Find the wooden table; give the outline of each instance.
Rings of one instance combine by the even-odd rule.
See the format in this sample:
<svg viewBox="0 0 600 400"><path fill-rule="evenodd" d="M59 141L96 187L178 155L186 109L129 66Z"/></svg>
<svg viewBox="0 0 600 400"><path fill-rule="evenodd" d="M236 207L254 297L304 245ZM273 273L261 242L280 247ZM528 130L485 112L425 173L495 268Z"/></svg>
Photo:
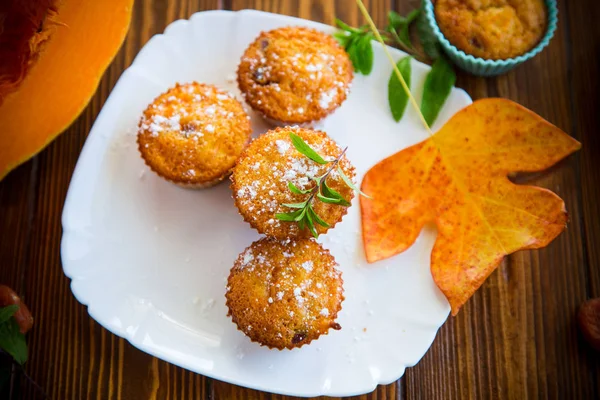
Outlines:
<svg viewBox="0 0 600 400"><path fill-rule="evenodd" d="M418 365L407 370L403 379L359 398L364 399L551 398L590 399L600 397L600 357L579 336L574 319L579 305L588 298L600 295L600 40L600 2L589 0L559 0L560 24L551 45L541 55L505 76L493 79L477 78L461 73L457 83L475 99L496 96L512 99L531 109L580 140L584 149L547 173L527 180L557 192L565 201L571 217L567 231L542 251L523 251L512 256L495 272L455 318L449 317L430 349ZM356 26L362 21L353 0L137 0L132 25L124 45L105 74L92 101L75 123L43 152L0 182L0 282L10 285L22 295L37 320L28 338L31 355L25 370L54 399L282 399L286 397L252 391L200 376L147 355L100 327L72 295L59 258L61 231L60 219L67 188L80 151L91 126L116 81L146 41L172 21L202 10L255 8L333 24L335 15ZM420 0L371 0L366 2L377 24L383 26L389 9L404 13L418 5ZM35 388L18 374L13 379L11 398L42 398Z"/></svg>

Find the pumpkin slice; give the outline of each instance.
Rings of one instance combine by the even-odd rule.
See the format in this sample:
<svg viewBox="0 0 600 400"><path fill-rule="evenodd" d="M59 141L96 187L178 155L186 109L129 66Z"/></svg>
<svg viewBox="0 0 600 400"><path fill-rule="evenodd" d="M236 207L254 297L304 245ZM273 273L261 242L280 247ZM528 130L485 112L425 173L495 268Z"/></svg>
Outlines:
<svg viewBox="0 0 600 400"><path fill-rule="evenodd" d="M30 158L40 151L71 124L83 110L96 90L101 77L123 42L130 23L133 0L7 0L0 7L0 58L9 59L0 69L0 179L17 166Z"/></svg>

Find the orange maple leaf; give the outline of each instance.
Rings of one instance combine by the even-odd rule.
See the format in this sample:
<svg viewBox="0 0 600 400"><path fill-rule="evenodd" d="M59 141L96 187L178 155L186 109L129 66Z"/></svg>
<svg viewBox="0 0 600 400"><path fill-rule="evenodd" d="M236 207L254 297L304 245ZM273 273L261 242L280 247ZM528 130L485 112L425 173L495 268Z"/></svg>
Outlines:
<svg viewBox="0 0 600 400"><path fill-rule="evenodd" d="M566 228L567 216L564 203L555 193L543 188L514 184L507 177L509 173L539 171L549 167L580 148L580 143L536 114L511 101L503 99L485 99L476 102L457 113L435 135L380 162L367 172L362 183L362 190L373 198L361 198L362 223L364 245L368 261L373 262L387 258L402 252L411 246L426 222L435 221L438 234L431 256L431 271L435 282L449 300L453 316L497 267L505 256L519 250L544 247Z"/></svg>

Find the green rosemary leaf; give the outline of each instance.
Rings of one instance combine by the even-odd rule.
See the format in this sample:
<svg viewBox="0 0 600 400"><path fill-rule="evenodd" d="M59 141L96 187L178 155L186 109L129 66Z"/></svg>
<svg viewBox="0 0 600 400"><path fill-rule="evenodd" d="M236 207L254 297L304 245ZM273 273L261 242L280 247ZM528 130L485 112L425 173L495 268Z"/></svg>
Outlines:
<svg viewBox="0 0 600 400"><path fill-rule="evenodd" d="M295 221L297 222L302 221L305 217L307 212L307 208L305 208L301 210L300 214L296 217Z"/></svg>
<svg viewBox="0 0 600 400"><path fill-rule="evenodd" d="M330 226L327 222L322 219L314 210L311 206L308 210L308 213L314 221L315 222L320 225L326 228L329 228Z"/></svg>
<svg viewBox="0 0 600 400"><path fill-rule="evenodd" d="M341 47L346 48L348 44L352 37L351 35L344 31L339 31L341 32L335 32L333 35L336 40L337 40Z"/></svg>
<svg viewBox="0 0 600 400"><path fill-rule="evenodd" d="M324 181L320 188L321 192L320 194L326 199L326 203L336 204L350 207L351 203L344 199L344 197L338 192L328 186Z"/></svg>
<svg viewBox="0 0 600 400"><path fill-rule="evenodd" d="M355 72L360 72L362 65L362 61L358 44L359 44L361 37L360 35L352 35L345 48L348 55L353 65Z"/></svg>
<svg viewBox="0 0 600 400"><path fill-rule="evenodd" d="M296 149L298 151L310 159L320 164L326 164L329 162L326 161L314 150L299 136L293 133L290 133L290 136L292 143Z"/></svg>
<svg viewBox="0 0 600 400"><path fill-rule="evenodd" d="M311 192L311 189L305 190L299 189L296 185L291 182L289 182L288 185L289 190L293 193L296 194L307 194Z"/></svg>
<svg viewBox="0 0 600 400"><path fill-rule="evenodd" d="M421 14L421 10L419 9L413 9L415 10L410 11L406 18L407 22L409 25L413 22L417 20L417 19Z"/></svg>
<svg viewBox="0 0 600 400"><path fill-rule="evenodd" d="M318 200L319 200L324 203L339 205L348 206L351 204L342 199L338 199L326 197L320 194L317 194L316 196Z"/></svg>
<svg viewBox="0 0 600 400"><path fill-rule="evenodd" d="M303 214L303 210L298 210L293 212L287 213L278 213L274 216L279 220L288 222L292 222L297 221L297 218Z"/></svg>
<svg viewBox="0 0 600 400"><path fill-rule="evenodd" d="M304 218L299 221L298 222L298 227L300 231L303 231L305 228L305 220Z"/></svg>
<svg viewBox="0 0 600 400"><path fill-rule="evenodd" d="M290 208L303 209L307 204L306 202L303 202L299 203L284 203L281 205Z"/></svg>
<svg viewBox="0 0 600 400"><path fill-rule="evenodd" d="M28 354L27 346L24 335L20 331L17 321L13 318L10 318L0 325L0 348L12 356L15 361L21 365L26 362Z"/></svg>
<svg viewBox="0 0 600 400"><path fill-rule="evenodd" d="M431 59L435 60L441 56L440 44L437 39L430 26L426 16L424 13L420 13L417 20L416 24L418 36L424 51Z"/></svg>
<svg viewBox="0 0 600 400"><path fill-rule="evenodd" d="M341 167L338 166L338 172L343 181L345 182L347 186L354 190L364 197L371 198L370 196L364 193L346 176L341 168Z"/></svg>
<svg viewBox="0 0 600 400"><path fill-rule="evenodd" d="M393 70L388 83L388 102L394 119L397 122L401 120L407 107L409 98L396 74ZM411 84L411 57L408 56L401 59L397 64L397 67L410 90Z"/></svg>
<svg viewBox="0 0 600 400"><path fill-rule="evenodd" d="M456 81L456 76L453 68L447 60L443 57L439 57L434 63L426 78L421 106L421 111L428 125L431 127L437 118Z"/></svg>
<svg viewBox="0 0 600 400"><path fill-rule="evenodd" d="M406 18L406 22L401 28L399 32L399 38L408 48L412 49L413 45L410 36L410 26L420 14L420 10L415 9L408 14Z"/></svg>
<svg viewBox="0 0 600 400"><path fill-rule="evenodd" d="M400 28L407 23L407 19L405 17L394 11L389 11L388 14L388 27L393 29L395 30Z"/></svg>
<svg viewBox="0 0 600 400"><path fill-rule="evenodd" d="M315 238L318 238L319 235L315 227L310 211L306 214L306 224L308 227L310 231ZM310 210L311 208L312 207L307 208Z"/></svg>
<svg viewBox="0 0 600 400"><path fill-rule="evenodd" d="M357 44L357 50L360 57L360 72L364 75L368 75L372 72L374 56L372 45L373 34L370 32L360 38Z"/></svg>
<svg viewBox="0 0 600 400"><path fill-rule="evenodd" d="M353 33L359 32L359 30L348 25L341 20L337 18L335 20L335 25L339 28L345 31Z"/></svg>
<svg viewBox="0 0 600 400"><path fill-rule="evenodd" d="M0 324L1 324L7 321L18 311L19 307L19 306L15 304L0 308Z"/></svg>
<svg viewBox="0 0 600 400"><path fill-rule="evenodd" d="M394 38L395 39L400 42L409 49L413 49L413 45L410 36L410 26L420 14L420 10L417 9L412 11L405 17L393 11L388 12L388 25L386 30L391 33Z"/></svg>

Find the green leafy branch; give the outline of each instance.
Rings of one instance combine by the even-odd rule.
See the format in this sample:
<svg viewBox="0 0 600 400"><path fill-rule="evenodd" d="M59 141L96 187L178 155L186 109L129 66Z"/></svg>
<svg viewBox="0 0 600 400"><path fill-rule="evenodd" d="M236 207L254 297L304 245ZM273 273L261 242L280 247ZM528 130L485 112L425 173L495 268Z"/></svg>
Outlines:
<svg viewBox="0 0 600 400"><path fill-rule="evenodd" d="M15 318L13 318L14 314L18 311L19 307L18 305L10 305L0 309L0 349L7 353L20 365L24 364L27 359L27 346L24 334L20 333L20 328Z"/></svg>
<svg viewBox="0 0 600 400"><path fill-rule="evenodd" d="M420 108L427 124L431 127L437 118L450 93L456 81L456 75L451 65L443 55L440 44L432 31L424 14L418 8L403 16L394 11L388 12L388 23L384 30L377 30L385 42L401 49L410 55L398 61L397 65L409 88L411 84L411 58L424 62L433 62L432 67L426 78L422 100ZM357 28L352 27L336 18L336 26L342 30L332 34L347 52L357 72L367 75L371 73L374 59L373 55L372 40L375 37L367 24ZM408 97L393 70L388 83L388 102L393 118L397 121L401 120L405 112L408 101ZM415 46L411 38L411 27L416 25L416 32L421 46Z"/></svg>
<svg viewBox="0 0 600 400"><path fill-rule="evenodd" d="M327 184L327 179L335 169L345 184L362 195L366 196L344 173L340 165L341 160L347 151L347 147L332 161L327 161L313 149L299 136L290 132L290 139L296 150L308 158L320 165L331 164L322 176L312 178L315 182L315 186L310 189L301 189L296 186L292 182L288 182L288 187L291 192L298 195L308 195L305 201L297 203L285 203L281 205L295 210L287 213L276 213L276 219L287 222L297 222L300 230L308 228L314 237L318 238L317 224L328 229L330 226L325 220L318 215L314 209L314 201L317 200L325 203L339 205L345 207L352 205L342 195Z"/></svg>

